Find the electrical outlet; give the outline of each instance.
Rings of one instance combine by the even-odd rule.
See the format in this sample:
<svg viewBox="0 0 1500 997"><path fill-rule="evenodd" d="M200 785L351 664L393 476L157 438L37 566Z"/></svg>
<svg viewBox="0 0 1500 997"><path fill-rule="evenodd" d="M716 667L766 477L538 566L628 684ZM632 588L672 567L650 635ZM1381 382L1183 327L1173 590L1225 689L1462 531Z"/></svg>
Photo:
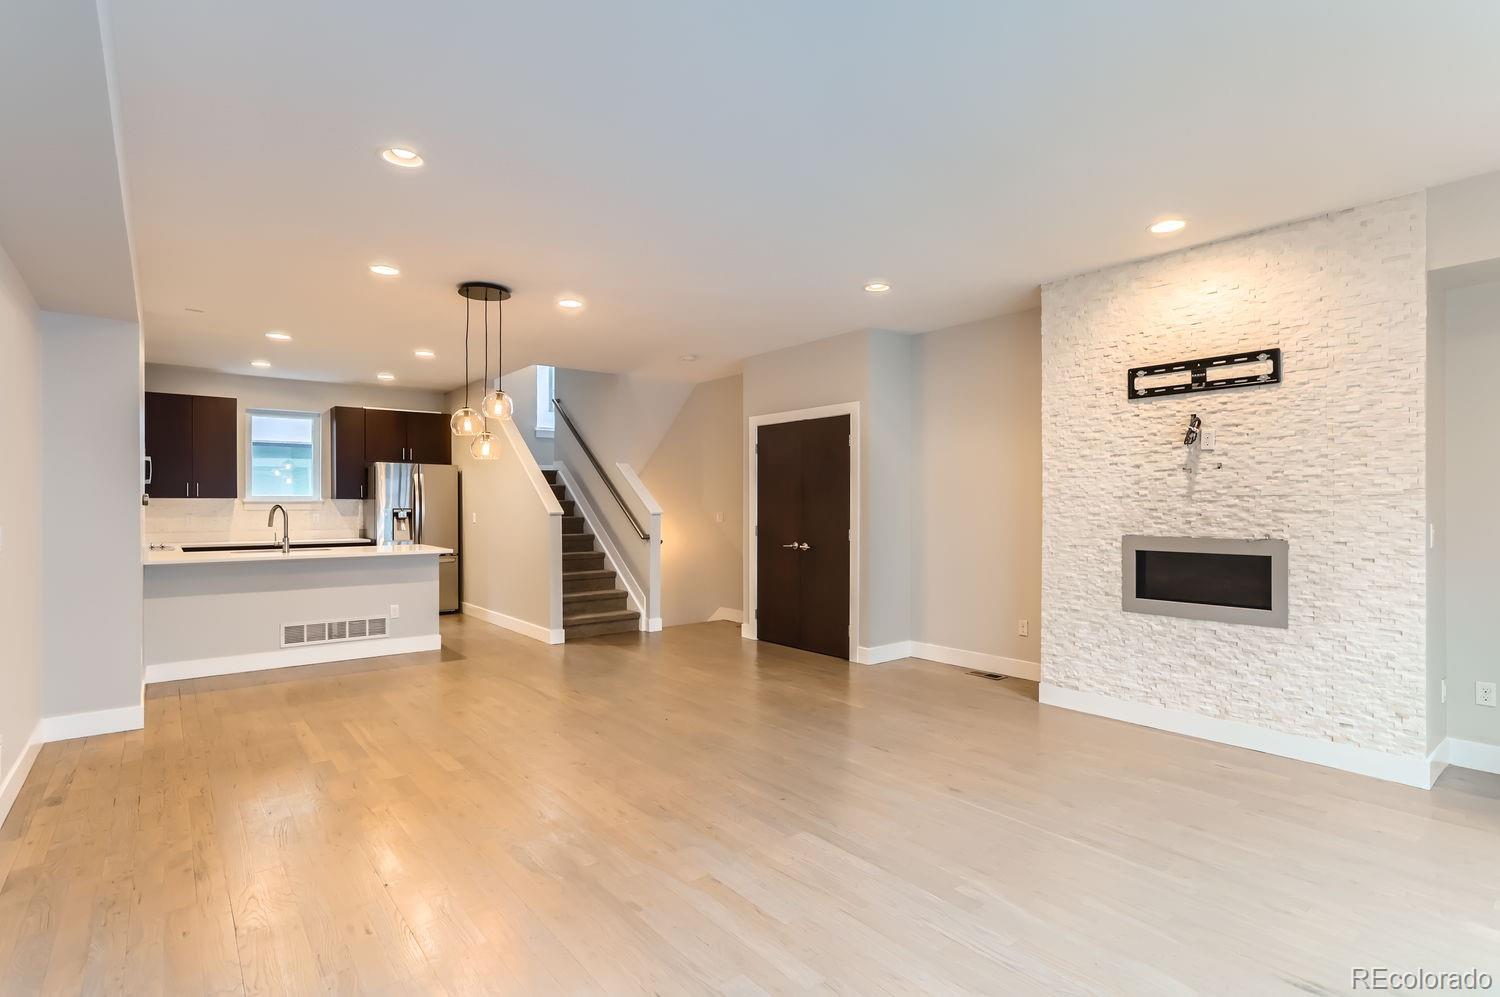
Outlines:
<svg viewBox="0 0 1500 997"><path fill-rule="evenodd" d="M400 608L399 604L391 604L389 608L390 610L389 614L390 618L395 619L400 617Z"/></svg>
<svg viewBox="0 0 1500 997"><path fill-rule="evenodd" d="M1476 682L1476 704L1482 706L1495 707L1497 703L1497 688L1495 682Z"/></svg>
<svg viewBox="0 0 1500 997"><path fill-rule="evenodd" d="M1214 451L1216 448L1216 432L1211 429L1204 429L1201 435L1200 449L1204 451Z"/></svg>
<svg viewBox="0 0 1500 997"><path fill-rule="evenodd" d="M1027 619L1022 618L1017 621L1017 636L1024 637L1028 636L1028 632L1029 628Z"/></svg>

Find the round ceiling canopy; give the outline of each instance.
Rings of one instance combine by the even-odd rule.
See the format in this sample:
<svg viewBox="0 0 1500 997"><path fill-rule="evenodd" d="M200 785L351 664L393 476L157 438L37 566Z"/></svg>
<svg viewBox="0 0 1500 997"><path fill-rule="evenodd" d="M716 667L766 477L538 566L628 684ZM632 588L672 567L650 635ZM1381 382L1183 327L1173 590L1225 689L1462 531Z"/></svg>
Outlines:
<svg viewBox="0 0 1500 997"><path fill-rule="evenodd" d="M458 292L463 296L472 300L487 301L502 301L511 298L511 290L506 286L496 283L484 281L469 281L458 285Z"/></svg>

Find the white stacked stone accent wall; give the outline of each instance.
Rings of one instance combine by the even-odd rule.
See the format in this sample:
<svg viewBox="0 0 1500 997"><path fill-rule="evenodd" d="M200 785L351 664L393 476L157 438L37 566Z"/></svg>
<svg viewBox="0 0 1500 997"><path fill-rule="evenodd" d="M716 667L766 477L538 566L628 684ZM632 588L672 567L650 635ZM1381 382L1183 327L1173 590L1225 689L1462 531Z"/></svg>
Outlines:
<svg viewBox="0 0 1500 997"><path fill-rule="evenodd" d="M1416 194L1054 283L1042 288L1044 495L1042 677L1050 685L1398 755L1425 753L1425 196ZM1121 608L1120 546L1122 534L1289 540L1289 629L1283 630L1124 613ZM1130 401L1124 392L1128 367L1268 347L1284 350L1285 374L1281 385ZM1182 438L1190 412L1217 434L1219 453L1203 455L1200 474L1184 474Z"/></svg>

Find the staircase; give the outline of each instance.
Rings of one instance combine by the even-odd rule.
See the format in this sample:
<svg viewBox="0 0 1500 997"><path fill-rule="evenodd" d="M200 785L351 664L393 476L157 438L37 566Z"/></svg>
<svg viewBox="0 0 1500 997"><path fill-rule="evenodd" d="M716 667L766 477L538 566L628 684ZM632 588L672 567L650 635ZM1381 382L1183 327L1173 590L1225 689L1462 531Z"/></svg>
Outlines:
<svg viewBox="0 0 1500 997"><path fill-rule="evenodd" d="M627 593L616 586L616 572L607 565L605 552L596 549L595 536L587 531L587 526L555 470L543 470L544 475L563 509L562 536L563 623L567 640L639 630L640 613L627 608Z"/></svg>

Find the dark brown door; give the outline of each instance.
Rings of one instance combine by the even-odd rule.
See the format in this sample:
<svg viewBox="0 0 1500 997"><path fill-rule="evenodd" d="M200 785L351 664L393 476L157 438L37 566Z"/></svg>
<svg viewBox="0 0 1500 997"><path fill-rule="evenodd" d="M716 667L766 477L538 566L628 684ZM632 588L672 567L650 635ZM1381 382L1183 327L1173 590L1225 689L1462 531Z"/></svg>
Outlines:
<svg viewBox="0 0 1500 997"><path fill-rule="evenodd" d="M370 408L365 410L365 437L364 454L366 462L400 462L408 460L407 425L407 412Z"/></svg>
<svg viewBox="0 0 1500 997"><path fill-rule="evenodd" d="M452 436L449 424L450 417L444 413L408 412L407 417L407 437L410 459L420 463L451 464L451 444Z"/></svg>
<svg viewBox="0 0 1500 997"><path fill-rule="evenodd" d="M155 498L179 498L191 496L192 478L192 396L157 392L146 392L144 402L145 451L149 459L146 494Z"/></svg>
<svg viewBox="0 0 1500 997"><path fill-rule="evenodd" d="M330 435L332 450L330 462L333 476L331 494L334 499L361 499L365 497L365 437L366 431L365 412L364 408L339 406L332 409Z"/></svg>
<svg viewBox="0 0 1500 997"><path fill-rule="evenodd" d="M192 396L193 498L235 498L238 494L238 468L237 445L238 411L237 400L232 398Z"/></svg>
<svg viewBox="0 0 1500 997"><path fill-rule="evenodd" d="M850 418L842 416L761 426L757 434L757 634L760 639L842 658L849 658L850 476Z"/></svg>

